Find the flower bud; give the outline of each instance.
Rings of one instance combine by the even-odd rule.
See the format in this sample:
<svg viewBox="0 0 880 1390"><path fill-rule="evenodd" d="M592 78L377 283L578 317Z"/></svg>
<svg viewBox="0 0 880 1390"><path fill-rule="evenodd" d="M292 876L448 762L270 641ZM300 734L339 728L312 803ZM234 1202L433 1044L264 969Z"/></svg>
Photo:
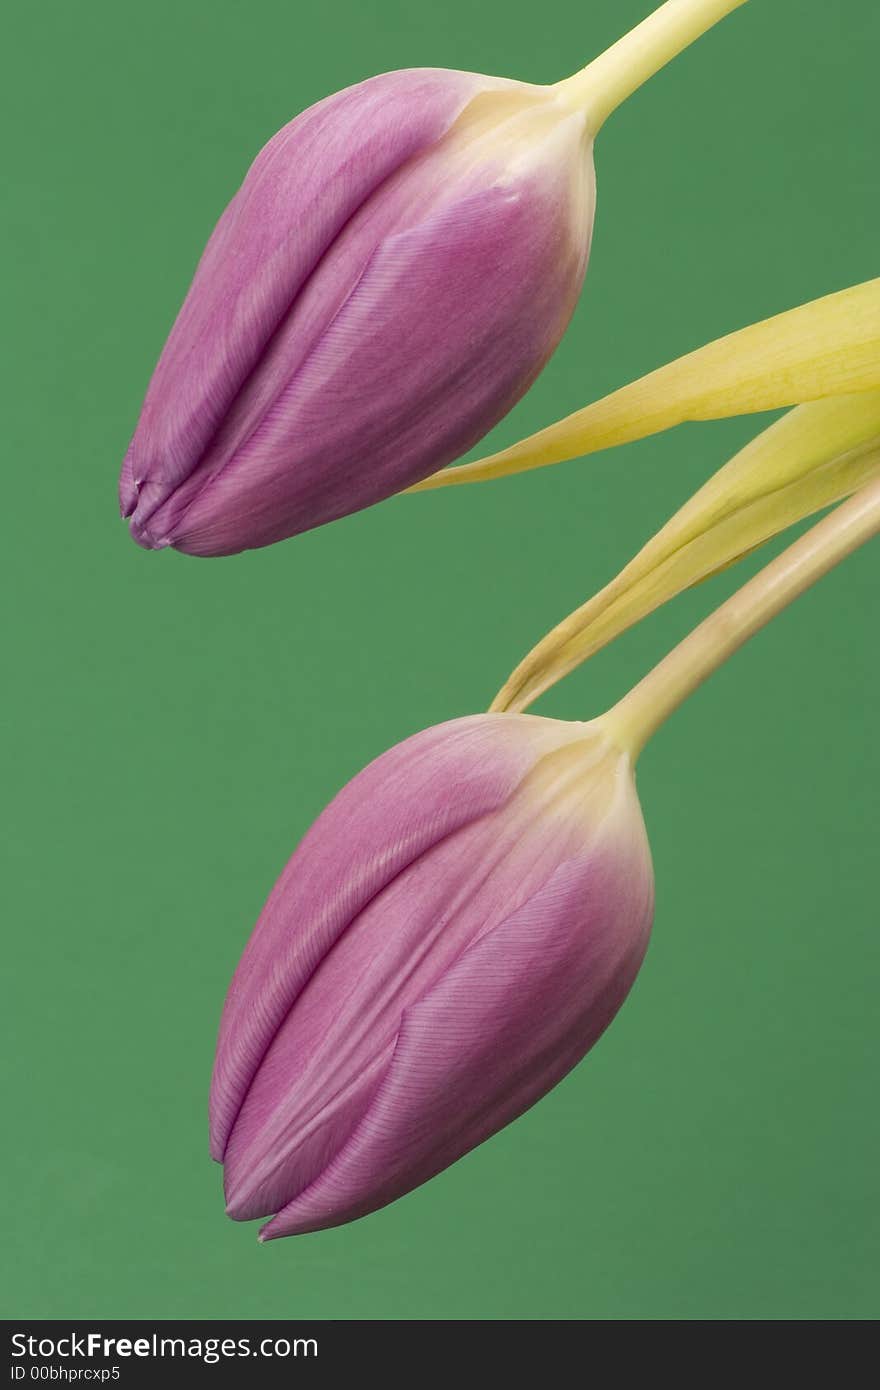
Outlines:
<svg viewBox="0 0 880 1390"><path fill-rule="evenodd" d="M284 127L259 154L211 237L154 373L121 473L120 506L139 545L211 556L262 546L363 508L432 473L473 446L525 393L559 342L579 295L588 253L594 206L592 139L584 113L558 89L446 70L418 69L380 75L321 101Z"/></svg>
<svg viewBox="0 0 880 1390"><path fill-rule="evenodd" d="M224 1164L228 1213L235 1219L274 1216L260 1234L267 1239L339 1225L381 1207L434 1175L533 1105L584 1056L620 1008L645 954L653 912L653 872L629 757L605 732L601 722L570 723L524 715L487 714L460 719L421 732L378 758L341 791L319 818L290 860L261 915L233 980L223 1013L211 1097L212 1154Z"/></svg>

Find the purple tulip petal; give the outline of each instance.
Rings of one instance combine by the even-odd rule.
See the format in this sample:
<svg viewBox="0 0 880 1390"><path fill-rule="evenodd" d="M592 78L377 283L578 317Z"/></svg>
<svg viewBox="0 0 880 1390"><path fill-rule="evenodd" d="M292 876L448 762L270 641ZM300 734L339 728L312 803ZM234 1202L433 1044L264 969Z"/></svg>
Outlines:
<svg viewBox="0 0 880 1390"><path fill-rule="evenodd" d="M650 858L628 759L596 725L572 724L520 715L482 715L440 726L403 743L361 773L329 807L289 863L254 931L225 1008L212 1096L215 1156L223 1157L228 1213L239 1220L279 1213L268 1229L269 1236L337 1224L380 1206L431 1176L526 1108L583 1055L619 1007L641 962L650 927L653 888Z"/></svg>
<svg viewBox="0 0 880 1390"><path fill-rule="evenodd" d="M484 81L473 74L424 69L379 75L317 103L281 129L261 151L209 240L189 292L158 363L124 467L120 498L124 516L134 513L145 480L161 496L190 475L328 246L367 198L404 163L439 139ZM152 502L142 509L147 520Z"/></svg>
<svg viewBox="0 0 880 1390"><path fill-rule="evenodd" d="M229 1212L239 1220L269 1214L317 1175L329 1149L338 1148L363 1112L376 1081L376 1056L389 1056L403 1012L440 978L462 951L549 876L569 844L580 845L581 829L565 822L532 834L533 800L513 810L509 795L499 809L484 809L455 832L437 838L365 905L312 974L264 1055L238 1115L224 1158Z"/></svg>
<svg viewBox="0 0 880 1390"><path fill-rule="evenodd" d="M512 408L549 358L566 328L572 308L571 284L582 280L586 247L568 242L558 233L560 190L544 177L512 190L499 185L442 207L417 226L391 236L378 247L360 278L298 370L284 372L285 385L239 447L205 483L200 468L150 520L150 529L187 553L215 555L237 551L244 531L250 545L266 545L376 502L461 455Z"/></svg>
<svg viewBox="0 0 880 1390"><path fill-rule="evenodd" d="M424 1182L517 1117L559 1081L589 1050L619 1009L636 976L647 945L652 906L650 872L633 879L630 861L613 847L607 855L562 865L534 897L473 946L442 976L432 991L403 1015L392 1060L376 1094L358 1128L311 1185L291 1201L260 1233L266 1239L324 1228L363 1216Z"/></svg>
<svg viewBox="0 0 880 1390"><path fill-rule="evenodd" d="M211 1095L211 1153L222 1160L230 1133L266 1051L306 983L354 919L383 888L436 843L505 802L542 749L558 740L555 721L526 716L472 716L422 731L379 757L339 793L312 827L289 862L267 902L238 967L223 1010Z"/></svg>
<svg viewBox="0 0 880 1390"><path fill-rule="evenodd" d="M482 436L526 390L560 340L579 293L588 251L593 205L592 169L583 118L530 85L442 70L417 70L378 77L321 102L285 127L261 153L214 231L157 367L123 469L119 498L135 539L149 549L170 545L194 554L219 555L266 544L375 502L456 457Z"/></svg>

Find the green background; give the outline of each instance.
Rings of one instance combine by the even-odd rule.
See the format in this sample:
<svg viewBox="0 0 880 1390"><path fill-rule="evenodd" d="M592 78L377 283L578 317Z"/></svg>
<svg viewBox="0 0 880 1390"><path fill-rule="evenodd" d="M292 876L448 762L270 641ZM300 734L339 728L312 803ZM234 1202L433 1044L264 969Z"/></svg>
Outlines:
<svg viewBox="0 0 880 1390"><path fill-rule="evenodd" d="M580 65L644 15L648 0L446 0L441 6L378 0L67 4L16 5L7 24L4 88L13 331L8 335L5 494L8 850L5 966L4 1316L427 1319L847 1319L878 1313L877 1170L876 555L862 551L761 635L679 713L644 755L639 778L659 886L654 943L630 1001L593 1055L531 1113L423 1189L357 1225L264 1247L223 1215L219 1172L206 1157L206 1094L222 994L262 900L296 841L331 795L371 757L419 727L483 707L512 665L542 632L614 572L689 492L757 429L755 420L704 425L505 483L393 501L272 549L214 562L136 549L116 513L116 475L151 369L211 226L262 142L302 106L380 69L437 64L551 82ZM880 17L875 1L753 0L651 82L608 123L597 143L599 202L591 269L574 325L544 377L491 439L499 446L717 334L877 273L876 57ZM597 714L740 579L753 562L678 601L572 677L537 708L571 718Z"/></svg>

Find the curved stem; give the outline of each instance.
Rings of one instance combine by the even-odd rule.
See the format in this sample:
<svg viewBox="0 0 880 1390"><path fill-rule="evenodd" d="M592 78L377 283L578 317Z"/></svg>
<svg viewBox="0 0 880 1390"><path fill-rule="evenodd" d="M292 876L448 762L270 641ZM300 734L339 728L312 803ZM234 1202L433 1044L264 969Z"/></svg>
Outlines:
<svg viewBox="0 0 880 1390"><path fill-rule="evenodd" d="M746 0L668 0L653 13L578 73L556 85L556 91L574 105L587 111L589 124L594 135L612 112L650 77L726 15L743 4Z"/></svg>
<svg viewBox="0 0 880 1390"><path fill-rule="evenodd" d="M697 627L601 718L603 723L635 759L647 741L684 700L755 633L853 551L880 532L880 478L843 503L778 556Z"/></svg>

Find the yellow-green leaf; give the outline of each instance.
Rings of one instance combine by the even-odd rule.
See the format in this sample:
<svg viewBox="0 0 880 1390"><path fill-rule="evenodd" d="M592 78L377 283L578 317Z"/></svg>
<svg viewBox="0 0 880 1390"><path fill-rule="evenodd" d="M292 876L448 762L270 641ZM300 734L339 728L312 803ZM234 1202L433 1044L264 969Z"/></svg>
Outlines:
<svg viewBox="0 0 880 1390"><path fill-rule="evenodd" d="M418 491L497 478L570 459L649 436L682 423L764 411L828 397L880 388L880 278L823 297L733 333L666 365L502 451L482 460L440 471L408 490Z"/></svg>
<svg viewBox="0 0 880 1390"><path fill-rule="evenodd" d="M880 473L880 390L805 404L793 410L762 432L711 478L609 584L551 631L519 665L493 702L492 709L521 711L571 670L675 595L729 566L785 528L848 495Z"/></svg>

